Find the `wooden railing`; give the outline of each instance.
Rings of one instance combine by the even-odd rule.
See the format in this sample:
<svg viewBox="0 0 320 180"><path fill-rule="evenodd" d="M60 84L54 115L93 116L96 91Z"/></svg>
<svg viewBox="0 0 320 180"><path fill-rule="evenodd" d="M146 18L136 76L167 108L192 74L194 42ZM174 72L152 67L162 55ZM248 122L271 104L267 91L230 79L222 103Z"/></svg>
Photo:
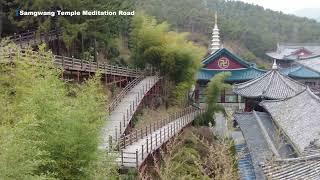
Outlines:
<svg viewBox="0 0 320 180"><path fill-rule="evenodd" d="M119 66L109 65L105 63L101 64L102 63L88 61L71 57L72 58L63 56L55 55L54 57L55 61L54 63L58 66L62 66L64 69L75 70L91 72L95 72L99 70L101 73L105 74L109 74L125 76L136 77L141 76L144 72L137 69L131 69L127 67L123 67Z"/></svg>
<svg viewBox="0 0 320 180"><path fill-rule="evenodd" d="M61 67L66 70L73 70L77 71L94 72L99 71L103 74L109 74L121 76L135 77L139 77L146 72L137 69L133 69L126 67L117 66L111 65L105 63L101 64L97 62L93 62L75 58L56 55L53 55L54 65ZM43 58L40 54L34 51L30 51L26 52L25 50L22 50L17 53L11 52L1 52L1 56L5 57L9 60L5 62L10 62L10 63L14 62L13 56L17 56L22 57L26 57L27 54L32 56L32 64L36 59L40 60L39 59Z"/></svg>
<svg viewBox="0 0 320 180"><path fill-rule="evenodd" d="M139 168L143 161L147 158L149 154L161 147L163 143L167 142L171 138L181 131L184 127L192 122L196 116L203 112L202 110L198 110L194 108L188 108L184 110L175 114L173 117L177 116L177 119L174 120L165 124L159 128L155 129L152 132L152 127L156 127L157 123L154 124L149 131L143 128L133 135L126 136L124 142L130 143L139 142L137 146L134 146L135 150L131 151L127 149L121 149L117 161L120 166L130 167L134 167ZM147 135L144 134L147 132ZM149 136L146 138L144 137ZM128 148L128 146L125 147Z"/></svg>
<svg viewBox="0 0 320 180"><path fill-rule="evenodd" d="M108 111L110 115L110 112L114 110L115 108L121 101L128 92L135 86L145 77L144 74L142 74L128 84L126 86L124 89L122 89L120 93L116 95L116 96L111 102L108 107Z"/></svg>
<svg viewBox="0 0 320 180"><path fill-rule="evenodd" d="M23 33L17 34L16 33L12 36L9 36L8 38L13 41L17 43L30 42L33 40L34 43L40 40L40 41L43 40L55 38L60 35L60 33L54 30L52 30L47 33L37 33L37 31L28 31Z"/></svg>
<svg viewBox="0 0 320 180"><path fill-rule="evenodd" d="M123 113L123 116L122 121L119 122L119 126L115 128L115 133L114 135L109 137L109 144L117 143L119 138L124 131L131 120L132 117L138 108L142 100L145 95L154 85L160 78L157 74L154 79L150 79L144 84L143 84L142 88L138 89L137 90L137 94L134 99L130 102L126 102L129 104L129 108ZM124 97L129 91L129 89L131 89L134 87L133 84L129 86L128 85L128 90L124 90L120 93L119 97L110 104L112 110L113 109L122 101ZM138 82L134 83L134 84L138 84ZM110 148L113 146L109 146Z"/></svg>
<svg viewBox="0 0 320 180"><path fill-rule="evenodd" d="M121 149L125 149L127 145L132 145L132 143L136 142L141 139L142 139L148 135L169 123L175 121L175 120L184 116L189 113L194 112L196 109L193 107L189 107L182 110L183 111L176 112L163 119L159 121L156 121L142 128L134 130L133 132L127 135L122 135L119 140L118 144L118 148Z"/></svg>

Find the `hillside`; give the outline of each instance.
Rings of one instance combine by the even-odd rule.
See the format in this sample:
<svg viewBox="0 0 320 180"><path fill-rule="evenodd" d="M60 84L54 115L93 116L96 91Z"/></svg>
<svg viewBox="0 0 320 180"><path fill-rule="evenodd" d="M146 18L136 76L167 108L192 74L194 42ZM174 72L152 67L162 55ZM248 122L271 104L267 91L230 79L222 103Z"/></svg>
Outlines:
<svg viewBox="0 0 320 180"><path fill-rule="evenodd" d="M278 42L320 42L320 24L313 20L292 15L287 15L280 12L269 10L265 10L263 7L236 1L212 0L165 0L161 1L153 0L139 0L137 4L138 9L142 9L148 13L157 17L160 21L165 20L172 24L172 28L179 31L186 31L201 34L205 36L205 40L209 42L210 35L214 21L214 12L217 11L219 18L218 24L220 28L221 37L224 42L236 42L242 46L242 49L247 49L251 50L247 54L251 52L256 56L265 60L265 52L274 49Z"/></svg>

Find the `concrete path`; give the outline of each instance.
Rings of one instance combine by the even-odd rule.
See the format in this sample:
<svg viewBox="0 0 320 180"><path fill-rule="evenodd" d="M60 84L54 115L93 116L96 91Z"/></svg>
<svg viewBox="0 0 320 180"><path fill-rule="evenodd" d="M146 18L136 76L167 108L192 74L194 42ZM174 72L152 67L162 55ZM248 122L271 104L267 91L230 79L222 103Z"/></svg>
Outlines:
<svg viewBox="0 0 320 180"><path fill-rule="evenodd" d="M148 76L142 80L134 87L127 93L115 109L111 112L109 117L107 117L107 121L104 126L102 130L102 142L99 148L108 148L110 142L112 141L112 144L115 144L117 140L124 132L132 118L135 112L142 101L144 97L148 92L158 81L160 77L154 76ZM110 140L110 136L112 140Z"/></svg>

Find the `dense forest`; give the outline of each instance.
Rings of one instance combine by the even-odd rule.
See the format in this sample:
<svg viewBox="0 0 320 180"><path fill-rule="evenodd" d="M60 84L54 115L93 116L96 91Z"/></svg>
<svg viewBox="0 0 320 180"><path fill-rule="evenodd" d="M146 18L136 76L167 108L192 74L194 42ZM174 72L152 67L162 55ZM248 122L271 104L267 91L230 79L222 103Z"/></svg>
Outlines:
<svg viewBox="0 0 320 180"><path fill-rule="evenodd" d="M265 9L261 7L236 1L214 0L65 0L44 0L24 1L0 0L0 37L7 37L17 33L32 31L47 33L52 30L58 38L54 40L61 45L56 52L50 44L30 47L22 51L17 45L6 40L0 41L0 107L0 179L135 179L125 175L120 175L113 162L114 158L99 148L101 128L110 120L106 108L108 104L108 91L116 86L105 87L101 85L99 73L79 84L61 80L62 69L56 68L52 60L53 54L58 54L95 61L150 70L156 69L164 79L169 81L170 86L165 86L168 97L161 105L166 113L170 109L180 109L188 103L197 106L186 96L194 83L196 74L209 43L214 21L214 12L218 11L219 19L218 24L220 29L222 42L245 49L239 56L252 61L265 59L265 52L274 49L277 42L320 42L320 24L315 21ZM154 166L152 170L143 172L138 176L174 179L180 177L184 179L237 179L233 142L213 135L211 127L215 122L215 113L220 112L227 116L227 112L217 101L222 89L230 88L223 80L231 74L218 74L208 83L205 113L195 118L193 124L197 129L181 133L180 137L168 143L158 160L154 159ZM36 10L110 10L136 11L135 16L54 16L26 17L16 16L17 9ZM140 124L147 124L142 120L136 117ZM210 126L206 130L199 128L199 126ZM155 113L148 119L154 121Z"/></svg>
<svg viewBox="0 0 320 180"><path fill-rule="evenodd" d="M209 41L214 21L214 12L218 11L218 24L223 41L227 41L236 42L247 48L256 56L263 58L266 51L273 50L276 46L277 42L320 42L320 24L313 20L285 14L267 9L260 6L245 3L237 1L213 0L165 0L161 1L153 0L139 0L138 7L155 16L160 20L165 20L172 24L172 28L181 31L187 31L193 33L196 39L205 43ZM254 59L251 54L246 54L247 58ZM206 36L200 39L198 34Z"/></svg>
<svg viewBox="0 0 320 180"><path fill-rule="evenodd" d="M97 9L98 10L106 9L110 10L121 9L130 11L135 10L142 10L146 13L154 16L160 21L167 21L171 26L172 30L191 32L190 39L204 46L208 46L210 36L214 21L214 11L218 12L220 30L222 39L226 46L233 43L250 51L240 52L240 55L249 60L255 60L256 57L265 59L265 52L274 49L278 42L320 42L320 23L310 19L289 15L263 8L263 7L249 4L237 1L213 0L165 0L161 1L155 0L139 0L135 2L128 0L123 1L117 0L111 0L106 2L99 0L48 1L38 0L29 3L29 1L14 1L2 0L2 31L0 27L0 36L6 36L11 35L15 32L22 32L29 30L47 31L50 29L58 29L62 34L66 50L66 54L78 57L94 58L96 61L98 55L102 59L107 59L114 63L126 64L125 60L128 59L130 51L126 50L130 46L129 37L131 29L131 18L126 16L106 16L96 17L84 16L66 17L68 16L44 17L40 18L32 17L23 18L14 16L17 8L21 9L46 10L56 10L60 9L69 10Z"/></svg>

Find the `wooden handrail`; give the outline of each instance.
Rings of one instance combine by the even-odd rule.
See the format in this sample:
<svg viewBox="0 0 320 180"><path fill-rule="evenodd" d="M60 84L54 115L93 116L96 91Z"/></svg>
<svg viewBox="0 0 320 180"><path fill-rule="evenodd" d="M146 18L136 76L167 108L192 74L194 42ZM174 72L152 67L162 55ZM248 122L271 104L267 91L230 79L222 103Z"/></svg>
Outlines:
<svg viewBox="0 0 320 180"><path fill-rule="evenodd" d="M11 40L15 42L21 42L33 40L37 38L37 31L26 31L28 32L24 32L19 34L14 33L14 35L7 37ZM59 32L55 30L51 30L47 33L40 32L39 37L40 35L40 40L41 38L42 37L48 36L51 37L57 35L57 34L60 35L60 32Z"/></svg>
<svg viewBox="0 0 320 180"><path fill-rule="evenodd" d="M106 74L110 74L122 76L138 77L145 73L142 71L135 69L131 69L123 67L104 64L99 64L95 62L85 61L87 60L77 59L72 57L68 57L56 55L53 55L54 65L61 67L64 69L70 70L74 70L90 72L95 72L99 70L101 73ZM13 62L11 58L17 54L10 52L5 53L7 54L1 54L5 57L9 58L9 62ZM34 51L28 52L29 53L30 53L36 57L38 57L37 58L42 55ZM24 51L20 51L18 56L26 56L27 53Z"/></svg>
<svg viewBox="0 0 320 180"><path fill-rule="evenodd" d="M124 136L121 136L118 142L119 143L118 146L120 149L124 149L126 146L127 145L132 144L132 142L136 142L141 139L142 139L158 129L176 120L177 119L182 117L188 114L195 112L197 109L193 107L189 107L174 113L159 121L156 121L145 126L137 130L136 130L129 134ZM135 137L134 138L134 139L131 138Z"/></svg>
<svg viewBox="0 0 320 180"><path fill-rule="evenodd" d="M166 125L159 128L151 134L151 136L145 139L145 141L141 144L138 145L142 147L137 149L136 148L135 152L128 152L121 149L119 154L118 163L123 166L126 166L139 168L139 167L142 163L148 156L151 153L171 138L176 134L183 128L194 120L194 119L198 114L203 113L203 110L198 110L192 107L192 111L188 110L177 112L177 113L180 117L175 121L170 122L170 124L166 124Z"/></svg>
<svg viewBox="0 0 320 180"><path fill-rule="evenodd" d="M145 77L144 74L140 74L140 76L139 76L128 84L127 85L111 102L108 107L108 111L109 113L115 109L115 108L121 101L128 92L135 86Z"/></svg>

